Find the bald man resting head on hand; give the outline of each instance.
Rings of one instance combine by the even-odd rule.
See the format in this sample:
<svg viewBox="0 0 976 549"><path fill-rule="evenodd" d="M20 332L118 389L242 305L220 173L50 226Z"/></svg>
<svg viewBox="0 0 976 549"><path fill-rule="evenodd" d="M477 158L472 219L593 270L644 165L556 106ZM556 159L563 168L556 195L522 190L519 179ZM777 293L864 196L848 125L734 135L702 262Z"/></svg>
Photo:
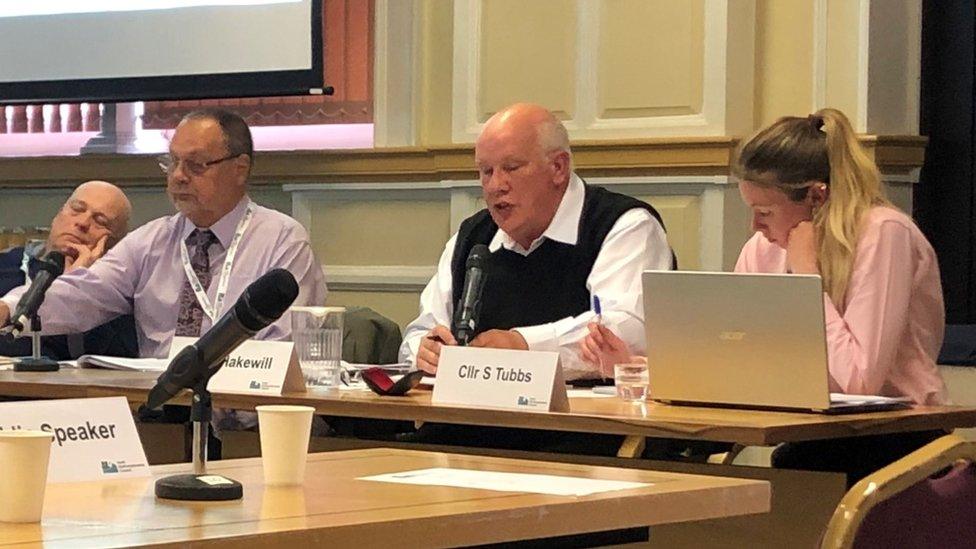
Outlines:
<svg viewBox="0 0 976 549"><path fill-rule="evenodd" d="M90 181L78 186L52 221L50 234L45 246L45 251L55 250L63 252L66 257L65 268L66 272L79 267L89 267L127 233L132 208L128 199L121 189L110 183L103 181Z"/></svg>
<svg viewBox="0 0 976 549"><path fill-rule="evenodd" d="M127 233L132 207L124 192L113 184L103 181L89 181L77 187L52 220L48 239L42 243L32 243L0 252L0 296L6 295L10 290L24 284L37 273L40 258L49 251L59 251L65 254L65 271L90 266ZM63 336L46 336L42 338L42 350L45 355L60 360L74 359L83 354L100 354L135 357L138 353L134 321L131 315L123 315L81 334L71 334ZM0 355L21 356L31 354L30 340L26 338L16 339L7 336L0 339Z"/></svg>

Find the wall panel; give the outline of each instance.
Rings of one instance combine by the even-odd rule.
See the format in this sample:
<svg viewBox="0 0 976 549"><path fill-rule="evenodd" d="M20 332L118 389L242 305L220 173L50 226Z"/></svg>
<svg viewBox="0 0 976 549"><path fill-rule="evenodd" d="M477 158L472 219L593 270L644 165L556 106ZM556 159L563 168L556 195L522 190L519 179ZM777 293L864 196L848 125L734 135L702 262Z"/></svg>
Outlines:
<svg viewBox="0 0 976 549"><path fill-rule="evenodd" d="M867 131L866 114L861 107L861 97L866 95L867 71L866 60L862 59L864 47L860 38L862 11L862 5L869 0L828 0L827 33L826 86L825 106L837 108L845 112L859 132ZM862 71L864 83L860 82Z"/></svg>
<svg viewBox="0 0 976 549"><path fill-rule="evenodd" d="M677 256L680 268L694 270L699 268L701 249L699 235L699 228L701 220L700 198L696 196L665 196L640 195L636 197L649 203L660 213L666 227L669 243Z"/></svg>
<svg viewBox="0 0 976 549"><path fill-rule="evenodd" d="M575 84L579 78L576 69L576 42L575 35L577 14L574 0L549 0L542 2L527 2L523 0L492 0L480 3L480 18L478 28L481 33L478 43L480 63L480 72L476 76L478 84L478 121L483 122L499 109L515 101L528 101L542 104L565 118L573 118L575 114Z"/></svg>
<svg viewBox="0 0 976 549"><path fill-rule="evenodd" d="M752 67L754 51L754 0L705 1L625 0L614 1L566 0L531 2L512 0L455 0L454 11L452 132L454 143L473 143L485 119L505 105L526 100L541 103L563 117L573 139L635 138L687 135L727 135L730 119L752 120L752 104L737 104L735 112L728 109L729 98L752 97Z"/></svg>
<svg viewBox="0 0 976 549"><path fill-rule="evenodd" d="M814 101L813 94L814 28L812 24L815 0L789 1L765 0L757 3L756 26L756 126L761 127L769 124L784 115L806 115L813 111Z"/></svg>
<svg viewBox="0 0 976 549"><path fill-rule="evenodd" d="M418 315L419 307L419 292L382 292L331 290L327 302L329 306L363 306L368 307L394 321L403 328Z"/></svg>
<svg viewBox="0 0 976 549"><path fill-rule="evenodd" d="M597 84L597 116L605 119L697 114L701 112L703 96L704 8L702 1L672 2L665 0L628 0L619 2L600 2L599 48L596 61L599 76Z"/></svg>
<svg viewBox="0 0 976 549"><path fill-rule="evenodd" d="M314 250L319 260L328 265L429 265L436 262L449 235L449 204L417 200L376 200L365 198L357 200L312 199L308 205L312 221L310 231Z"/></svg>

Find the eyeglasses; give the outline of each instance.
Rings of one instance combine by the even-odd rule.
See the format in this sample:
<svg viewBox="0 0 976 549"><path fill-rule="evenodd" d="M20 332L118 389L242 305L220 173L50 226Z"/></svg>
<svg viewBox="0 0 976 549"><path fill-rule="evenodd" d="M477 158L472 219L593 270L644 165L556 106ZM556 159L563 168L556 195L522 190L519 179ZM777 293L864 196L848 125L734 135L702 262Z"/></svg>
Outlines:
<svg viewBox="0 0 976 549"><path fill-rule="evenodd" d="M176 170L178 165L182 162L185 171L190 174L196 176L202 175L211 167L220 163L239 157L243 153L236 153L214 160L202 162L174 157L168 154L157 157L158 164L163 173L168 175L172 173Z"/></svg>

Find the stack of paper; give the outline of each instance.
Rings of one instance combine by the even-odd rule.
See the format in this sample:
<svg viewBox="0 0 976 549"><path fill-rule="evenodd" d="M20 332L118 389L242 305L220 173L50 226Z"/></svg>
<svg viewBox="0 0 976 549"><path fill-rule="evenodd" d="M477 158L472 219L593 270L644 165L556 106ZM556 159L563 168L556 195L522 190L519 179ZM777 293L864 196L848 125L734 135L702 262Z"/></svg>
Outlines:
<svg viewBox="0 0 976 549"><path fill-rule="evenodd" d="M410 370L410 363L382 364L364 364L347 362L343 360L341 363L341 367L351 374L360 372L373 367L378 367L382 368L391 374L394 373L404 374Z"/></svg>
<svg viewBox="0 0 976 549"><path fill-rule="evenodd" d="M97 355L82 355L77 360L77 366L84 368L102 368L115 370L132 371L161 372L165 371L168 366L170 361L168 359L146 358L137 359Z"/></svg>
<svg viewBox="0 0 976 549"><path fill-rule="evenodd" d="M874 410L872 409L885 410L896 408L907 407L913 401L908 397L890 397L875 395L865 395L834 393L830 393L830 408L834 410L859 409Z"/></svg>

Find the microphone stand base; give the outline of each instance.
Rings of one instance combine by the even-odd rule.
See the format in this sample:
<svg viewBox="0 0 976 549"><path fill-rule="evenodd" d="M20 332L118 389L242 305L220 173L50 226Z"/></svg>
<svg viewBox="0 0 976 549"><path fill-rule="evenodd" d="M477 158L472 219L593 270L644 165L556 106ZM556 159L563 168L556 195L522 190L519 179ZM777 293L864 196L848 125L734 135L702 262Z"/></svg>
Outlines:
<svg viewBox="0 0 976 549"><path fill-rule="evenodd" d="M54 372L59 371L60 366L58 362L46 357L33 358L35 357L24 357L17 359L14 363L14 371L19 372Z"/></svg>
<svg viewBox="0 0 976 549"><path fill-rule="evenodd" d="M203 474L181 474L161 478L155 482L155 495L159 498L188 501L223 501L241 499L243 495L242 485L238 482L219 475Z"/></svg>

